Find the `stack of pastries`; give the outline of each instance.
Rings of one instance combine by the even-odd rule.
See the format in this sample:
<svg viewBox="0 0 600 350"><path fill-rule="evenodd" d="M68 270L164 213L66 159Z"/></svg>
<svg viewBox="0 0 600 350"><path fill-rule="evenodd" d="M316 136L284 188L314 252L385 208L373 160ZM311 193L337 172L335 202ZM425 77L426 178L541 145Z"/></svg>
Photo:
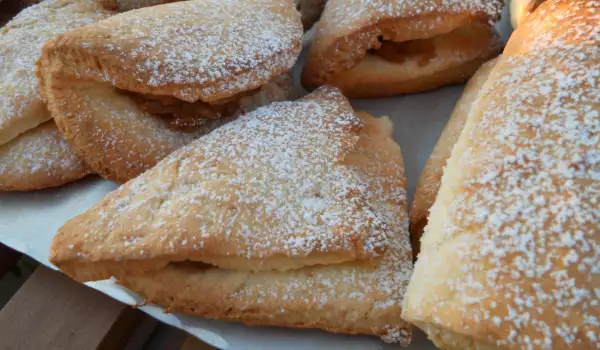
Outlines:
<svg viewBox="0 0 600 350"><path fill-rule="evenodd" d="M193 0L178 2L159 0L47 0L20 13L0 33L0 73L5 78L0 89L0 190L28 190L60 185L93 173L123 184L84 213L66 222L54 237L49 260L74 279L84 282L111 278L165 310L248 324L322 329L334 332L380 336L385 341L408 345L415 324L441 349L600 349L600 213L600 161L600 2L585 0L514 1L511 6L515 30L505 49L494 28L504 6L503 0L433 1L378 0L324 1L261 0ZM391 119L354 111L347 97L378 97L418 92L469 80L421 176L409 216L402 153L392 136ZM315 91L296 99L290 72L300 55L303 32L318 19L324 6L301 76L302 85ZM29 45L14 44L18 38L34 38Z"/></svg>

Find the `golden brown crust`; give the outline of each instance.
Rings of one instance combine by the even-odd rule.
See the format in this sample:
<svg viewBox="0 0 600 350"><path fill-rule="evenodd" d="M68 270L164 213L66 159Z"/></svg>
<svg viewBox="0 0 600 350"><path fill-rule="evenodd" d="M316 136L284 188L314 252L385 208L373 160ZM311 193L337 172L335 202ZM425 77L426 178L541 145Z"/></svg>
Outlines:
<svg viewBox="0 0 600 350"><path fill-rule="evenodd" d="M291 83L288 77L279 77L290 69L300 51L302 32L299 16L290 2L270 1L213 0L197 2L191 1L157 6L127 12L57 37L47 44L38 63L41 93L60 129L74 145L79 155L100 175L118 182L125 182L155 165L162 158L223 122L210 123L186 130L171 130L166 119L145 113L128 95L117 93L117 89L157 96L170 96L186 102L218 103L226 99L237 98L240 102L236 109L227 115L230 119L262 105L291 97ZM269 35L256 35L263 32L265 27L270 28ZM253 95L240 97L254 91Z"/></svg>
<svg viewBox="0 0 600 350"><path fill-rule="evenodd" d="M485 23L498 21L503 1L449 1L444 4L428 1L381 0L368 2L363 0L341 1L329 1L317 28L317 34L311 46L302 75L302 83L307 89L331 82L332 77L340 75L358 64L371 49L378 49L381 44L380 39L395 42L403 42L412 40L432 38L439 35L446 34L460 27L473 23Z"/></svg>
<svg viewBox="0 0 600 350"><path fill-rule="evenodd" d="M35 63L41 54L43 45L57 34L86 25L110 16L115 13L103 9L98 3L92 0L48 0L23 10L0 30L0 145L10 141L26 131L48 121L51 117L39 96L37 80L35 76Z"/></svg>
<svg viewBox="0 0 600 350"><path fill-rule="evenodd" d="M444 168L447 160L450 156L455 143L458 139L473 105L474 105L483 86L496 63L497 58L485 63L470 80L466 86L462 96L457 103L437 143L420 176L416 189L410 213L410 231L414 257L417 257L420 247L420 239L427 222L430 207L433 205L438 192Z"/></svg>
<svg viewBox="0 0 600 350"><path fill-rule="evenodd" d="M22 134L8 143L0 146L0 191L23 191L34 190L57 186L79 179L90 174L90 170L76 155L74 150L63 138L52 120Z"/></svg>
<svg viewBox="0 0 600 350"><path fill-rule="evenodd" d="M241 99L240 108L228 118L207 122L203 125L185 130L173 130L166 119L143 112L133 99L111 88L98 84L66 82L67 86L54 86L48 104L62 133L70 140L79 155L95 172L108 179L122 183L134 178L153 166L164 157L195 139L209 132L216 127L233 119L240 114L271 102L289 98L292 93L291 79L287 76L282 76L264 85L253 95Z"/></svg>
<svg viewBox="0 0 600 350"><path fill-rule="evenodd" d="M173 96L188 102L202 101L209 102L218 101L261 86L290 69L296 60L301 48L302 30L300 18L291 1L257 0L212 0L208 1L185 1L149 7L122 13L97 23L56 37L45 46L39 64L40 80L52 76L54 82L74 80L108 84L123 90L140 93ZM271 31L267 37L259 35L267 26Z"/></svg>
<svg viewBox="0 0 600 350"><path fill-rule="evenodd" d="M323 88L297 102L275 103L227 124L167 157L155 167L107 196L93 208L65 224L54 239L50 260L75 279L85 280L106 278L128 272L120 269L111 272L106 265L112 261L127 261L135 271L160 268L170 261L192 260L225 265L220 267L248 270L285 270L313 264L339 262L360 259L377 259L387 247L388 227L374 212L363 188L353 169L338 162L354 149L360 124L347 100L335 89Z"/></svg>
<svg viewBox="0 0 600 350"><path fill-rule="evenodd" d="M445 85L462 83L472 76L483 63L500 53L503 44L496 30L486 24L476 24L463 27L445 35L441 35L429 40L434 48L433 56L425 62L416 54L414 58L407 54L406 59L402 62L393 62L374 54L370 53L359 63L349 70L332 77L328 83L340 88L346 96L356 98L364 98L388 96L431 90Z"/></svg>
<svg viewBox="0 0 600 350"><path fill-rule="evenodd" d="M169 312L179 312L211 318L236 321L251 325L268 325L307 328L321 328L333 332L369 334L382 336L386 341L406 344L410 338L410 327L399 318L403 290L410 275L410 254L406 233L406 217L403 168L400 147L391 139L392 131L391 122L386 118L376 119L365 113L358 113L364 124L355 152L345 158L344 163L354 167L366 185L370 187L371 199L377 213L386 218L393 234L393 244L381 261L351 262L325 266L307 267L297 270L281 272L273 271L253 272L217 269L199 264L172 264L163 269L138 276L126 276L121 283L144 296L146 302L159 304Z"/></svg>
<svg viewBox="0 0 600 350"><path fill-rule="evenodd" d="M600 130L598 126L598 85L600 70L600 2L584 0L548 0L518 27L485 84L448 161L421 245L421 250L404 302L403 318L424 329L439 347L450 349L592 349L600 347L600 308L598 254L600 223L597 207L600 190L597 155L600 144Z"/></svg>

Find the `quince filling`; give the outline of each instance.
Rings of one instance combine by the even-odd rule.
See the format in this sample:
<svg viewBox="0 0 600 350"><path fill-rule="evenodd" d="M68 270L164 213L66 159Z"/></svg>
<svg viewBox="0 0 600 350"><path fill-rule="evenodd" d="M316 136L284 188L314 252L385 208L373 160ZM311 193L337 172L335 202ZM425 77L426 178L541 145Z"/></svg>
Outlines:
<svg viewBox="0 0 600 350"><path fill-rule="evenodd" d="M475 48L486 47L486 43L490 41L491 32L488 24L478 23L473 23L458 28L448 33L430 38L420 39L401 42L395 42L384 40L380 37L381 44L379 48L371 51L371 52L388 61L398 63L403 63L409 61L415 61L419 67L426 66L439 55L440 50L451 48L455 52L466 52L471 51Z"/></svg>
<svg viewBox="0 0 600 350"><path fill-rule="evenodd" d="M195 102L187 102L172 96L145 94L122 90L119 91L131 98L143 112L158 116L167 122L169 128L180 131L192 131L209 120L219 119L229 117L241 111L242 107L241 100L243 97L253 95L259 92L261 87L255 89L242 92L230 97L213 102L206 102L199 100Z"/></svg>

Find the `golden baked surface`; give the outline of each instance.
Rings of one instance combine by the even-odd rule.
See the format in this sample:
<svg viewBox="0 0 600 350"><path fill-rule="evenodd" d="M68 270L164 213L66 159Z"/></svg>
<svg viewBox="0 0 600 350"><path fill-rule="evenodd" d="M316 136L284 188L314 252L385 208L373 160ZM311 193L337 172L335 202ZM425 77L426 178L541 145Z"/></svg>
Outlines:
<svg viewBox="0 0 600 350"><path fill-rule="evenodd" d="M598 206L600 187L598 152L600 148L600 26L600 2L584 0L549 0L544 3L517 29L486 83L448 162L437 199L432 208L414 274L405 297L403 317L426 331L437 345L445 349L593 349L600 347L600 296L597 288L600 284L600 212Z"/></svg>
<svg viewBox="0 0 600 350"><path fill-rule="evenodd" d="M45 46L39 62L39 76L41 91L59 128L74 145L78 153L94 171L111 180L125 182L139 175L170 153L213 128L214 122L185 130L172 130L171 123L164 118L148 113L129 95L121 92L145 94L156 99L161 97L192 104L217 105L225 100L235 99L240 104L226 115L214 113L206 118L233 117L274 101L291 98L291 80L283 76L294 64L301 48L302 28L299 15L290 1L260 0L205 0L181 2L144 8L123 13L97 23L56 37ZM202 125L203 118L191 121Z"/></svg>
<svg viewBox="0 0 600 350"><path fill-rule="evenodd" d="M445 165L463 129L469 114L476 103L479 95L482 89L497 61L497 58L485 63L470 80L466 86L460 99L455 106L454 110L420 176L414 196L410 213L410 223L411 241L415 257L420 249L420 239L427 221L429 214L429 210L435 201L439 188Z"/></svg>
<svg viewBox="0 0 600 350"><path fill-rule="evenodd" d="M89 174L90 170L77 156L73 149L62 136L53 121L49 121L20 135L16 138L0 147L0 191L15 190L32 190L61 185L81 178Z"/></svg>
<svg viewBox="0 0 600 350"><path fill-rule="evenodd" d="M361 124L347 100L335 89L324 88L296 102L273 103L223 126L170 155L155 167L110 194L84 214L70 221L61 228L53 243L51 261L77 280L91 280L160 268L171 261L194 260L213 264L220 267L247 270L284 270L315 264L336 263L358 259L378 259L387 248L390 231L385 222L372 208L361 179L352 168L341 163L355 149Z"/></svg>
<svg viewBox="0 0 600 350"><path fill-rule="evenodd" d="M291 1L261 0L192 0L143 8L122 13L95 24L56 37L44 49L44 55L41 60L41 78L89 80L134 92L173 96L188 102L200 100L207 102L216 101L259 87L274 78L288 71L294 64L301 48L302 28L300 18Z"/></svg>
<svg viewBox="0 0 600 350"><path fill-rule="evenodd" d="M385 341L407 343L410 338L410 326L400 319L402 297L411 272L410 248L408 244L405 187L402 158L399 146L392 139L392 124L387 118L376 119L365 113L357 113L364 125L360 132L355 151L345 157L343 163L352 168L367 187L366 195L374 210L386 223L390 231L389 246L382 259L375 261L357 261L325 266L307 267L286 272L272 271L255 272L227 270L194 264L170 264L166 268L137 276L128 276L120 280L123 284L144 296L147 302L160 304L170 312L181 312L213 318L238 321L252 325L272 325L298 327L322 328L335 332L374 334L382 336Z"/></svg>
<svg viewBox="0 0 600 350"><path fill-rule="evenodd" d="M317 34L311 46L302 75L302 82L305 87L315 87L331 82L333 78L343 79L345 72L360 64L370 50L378 50L384 41L398 43L433 38L437 36L447 34L463 26L474 23L492 24L499 20L503 4L503 0L462 0L440 1L434 0L418 1L396 0L377 0L373 1L359 0L330 0L327 4L317 28ZM355 93L353 84L342 85L344 93L361 97L365 95L360 91ZM393 88L404 85L406 80L401 73L391 74L399 80ZM491 50L483 60L488 59L494 54ZM368 74L361 80L369 81L368 71L361 75ZM467 58L460 63L465 64L474 58ZM406 92L400 90L396 92L388 92L383 95ZM431 72L424 72L422 76L431 77ZM484 44L481 49L489 48L490 44ZM381 78L373 78L375 83ZM393 90L390 86L384 90ZM436 84L432 84L429 88L433 88ZM454 77L454 82L459 78Z"/></svg>
<svg viewBox="0 0 600 350"><path fill-rule="evenodd" d="M0 145L8 142L24 132L52 118L40 99L37 80L35 76L35 63L41 54L43 45L55 35L76 28L98 21L113 14L94 1L90 0L47 0L42 3L26 8L0 30Z"/></svg>

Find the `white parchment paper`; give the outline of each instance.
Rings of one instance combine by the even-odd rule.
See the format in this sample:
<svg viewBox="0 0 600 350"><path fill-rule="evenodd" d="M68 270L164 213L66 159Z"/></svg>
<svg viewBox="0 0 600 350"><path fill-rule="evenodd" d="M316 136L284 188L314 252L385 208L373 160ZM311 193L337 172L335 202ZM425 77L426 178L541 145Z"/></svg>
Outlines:
<svg viewBox="0 0 600 350"><path fill-rule="evenodd" d="M107 193L115 189L118 185L97 177L90 177L83 180L54 189L20 193L0 193L0 242L33 258L51 268L56 269L48 261L49 249L55 233L64 222L88 209ZM157 306L143 306L141 310L161 321L184 330L217 348L237 350L304 349L360 349L365 350L396 349L401 347L381 342L378 337L332 334L317 330L303 330L272 327L248 327L238 323L210 320L178 314L166 314ZM389 116L394 124L394 138L401 146L406 169L409 199L411 199L419 176L455 104L462 92L463 86L452 86L431 92L388 98L351 101L356 110L364 110L376 116ZM139 304L142 300L136 295L109 280L89 283L87 285L129 305ZM432 350L436 348L416 329L413 341L408 349L421 350ZM511 30L506 10L503 21L497 26L506 42ZM303 55L294 69L295 78L297 83L303 59Z"/></svg>

